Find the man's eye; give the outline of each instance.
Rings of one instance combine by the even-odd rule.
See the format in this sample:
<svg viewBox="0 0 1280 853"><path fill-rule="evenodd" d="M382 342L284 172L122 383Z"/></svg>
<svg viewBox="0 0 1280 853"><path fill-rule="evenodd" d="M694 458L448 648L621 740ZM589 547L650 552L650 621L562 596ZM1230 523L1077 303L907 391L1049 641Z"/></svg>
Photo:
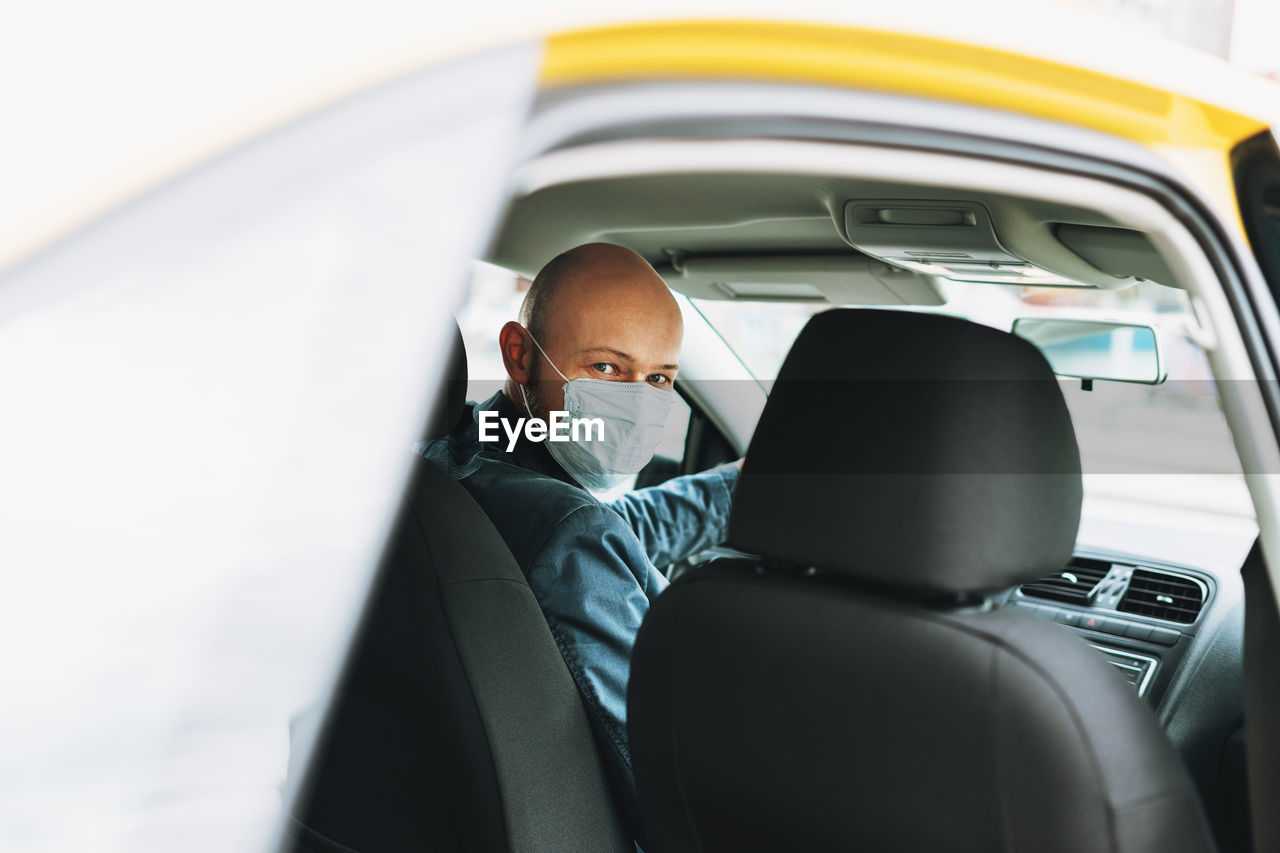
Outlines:
<svg viewBox="0 0 1280 853"><path fill-rule="evenodd" d="M591 366L596 371L605 375L617 375L617 368L613 365L609 363L596 363Z"/></svg>
<svg viewBox="0 0 1280 853"><path fill-rule="evenodd" d="M663 374L653 374L646 378L649 383L657 385L663 385L671 383L670 377Z"/></svg>

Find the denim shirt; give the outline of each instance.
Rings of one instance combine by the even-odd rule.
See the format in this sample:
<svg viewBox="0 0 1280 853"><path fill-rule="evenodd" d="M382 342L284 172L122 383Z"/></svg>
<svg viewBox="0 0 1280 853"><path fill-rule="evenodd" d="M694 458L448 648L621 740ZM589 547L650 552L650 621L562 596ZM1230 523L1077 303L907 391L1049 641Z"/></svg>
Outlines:
<svg viewBox="0 0 1280 853"><path fill-rule="evenodd" d="M416 446L417 452L446 470L465 487L490 518L523 571L545 617L557 645L581 693L609 769L635 826L639 828L626 732L626 692L631 652L641 623L653 599L668 585L659 569L725 540L731 495L739 470L731 463L697 474L678 477L653 487L635 490L605 504L575 483L541 443L519 439L510 453L501 427L499 442L484 443L479 440L478 414L491 409L514 426L521 414L501 391L481 404L469 403L468 414L449 436Z"/></svg>

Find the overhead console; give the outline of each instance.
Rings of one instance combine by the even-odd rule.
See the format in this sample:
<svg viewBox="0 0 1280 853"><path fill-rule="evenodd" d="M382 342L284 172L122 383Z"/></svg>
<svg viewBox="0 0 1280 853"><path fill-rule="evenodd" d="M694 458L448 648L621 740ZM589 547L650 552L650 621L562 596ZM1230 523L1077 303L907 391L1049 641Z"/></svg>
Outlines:
<svg viewBox="0 0 1280 853"><path fill-rule="evenodd" d="M933 277L846 251L842 254L747 256L675 256L670 267L658 269L672 289L696 298L762 301L823 301L835 304L941 306L945 301Z"/></svg>
<svg viewBox="0 0 1280 853"><path fill-rule="evenodd" d="M844 204L843 234L850 244L867 255L915 272L961 281L972 281L1027 286L1074 287L1114 289L1132 284L1135 279L1090 265L1072 264L1071 277L1049 269L1008 248L999 238L987 207L975 200L853 199ZM1060 252L1065 247L1055 236L1050 237L1056 245L1047 248ZM1081 260L1080 252L1073 252L1073 260ZM1072 229L1078 226L1062 225L1058 228Z"/></svg>

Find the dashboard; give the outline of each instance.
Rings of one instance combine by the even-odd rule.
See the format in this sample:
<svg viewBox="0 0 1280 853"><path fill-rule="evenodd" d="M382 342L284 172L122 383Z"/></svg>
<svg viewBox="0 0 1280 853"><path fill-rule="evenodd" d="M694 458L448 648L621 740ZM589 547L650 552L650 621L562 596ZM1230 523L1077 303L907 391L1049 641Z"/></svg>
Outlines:
<svg viewBox="0 0 1280 853"><path fill-rule="evenodd" d="M1185 654L1195 640L1202 616L1216 599L1217 584L1213 575L1193 568L1102 551L1079 550L1060 572L1019 586L1009 592L1003 604L1024 609L1077 631L1093 647L1099 650L1140 695L1155 707L1166 693Z"/></svg>
<svg viewBox="0 0 1280 853"><path fill-rule="evenodd" d="M1218 533L1083 519L1074 557L1059 573L1010 589L998 603L1024 609L1069 628L1104 653L1155 711L1176 742L1184 726L1196 727L1196 720L1183 717L1200 714L1198 694L1207 693L1215 704L1232 700L1239 711L1243 636L1243 587L1239 572L1256 534L1251 532Z"/></svg>
<svg viewBox="0 0 1280 853"><path fill-rule="evenodd" d="M1240 570L1257 533L1215 533L1084 519L1073 559L1058 573L1011 589L997 600L998 606L1015 607L1064 626L1099 651L1152 709L1185 762L1197 786L1223 852L1250 850L1243 724L1243 654L1244 600Z"/></svg>

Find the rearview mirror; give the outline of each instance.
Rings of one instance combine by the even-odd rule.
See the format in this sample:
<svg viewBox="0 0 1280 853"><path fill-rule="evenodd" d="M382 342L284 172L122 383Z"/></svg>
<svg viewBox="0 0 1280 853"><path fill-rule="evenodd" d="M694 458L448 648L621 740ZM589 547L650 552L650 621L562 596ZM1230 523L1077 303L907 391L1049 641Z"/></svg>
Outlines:
<svg viewBox="0 0 1280 853"><path fill-rule="evenodd" d="M1154 326L1105 321L1047 318L1018 318L1013 324L1012 333L1027 340L1039 348L1057 375L1091 380L1095 379L1147 384L1160 384L1166 377L1158 331Z"/></svg>

